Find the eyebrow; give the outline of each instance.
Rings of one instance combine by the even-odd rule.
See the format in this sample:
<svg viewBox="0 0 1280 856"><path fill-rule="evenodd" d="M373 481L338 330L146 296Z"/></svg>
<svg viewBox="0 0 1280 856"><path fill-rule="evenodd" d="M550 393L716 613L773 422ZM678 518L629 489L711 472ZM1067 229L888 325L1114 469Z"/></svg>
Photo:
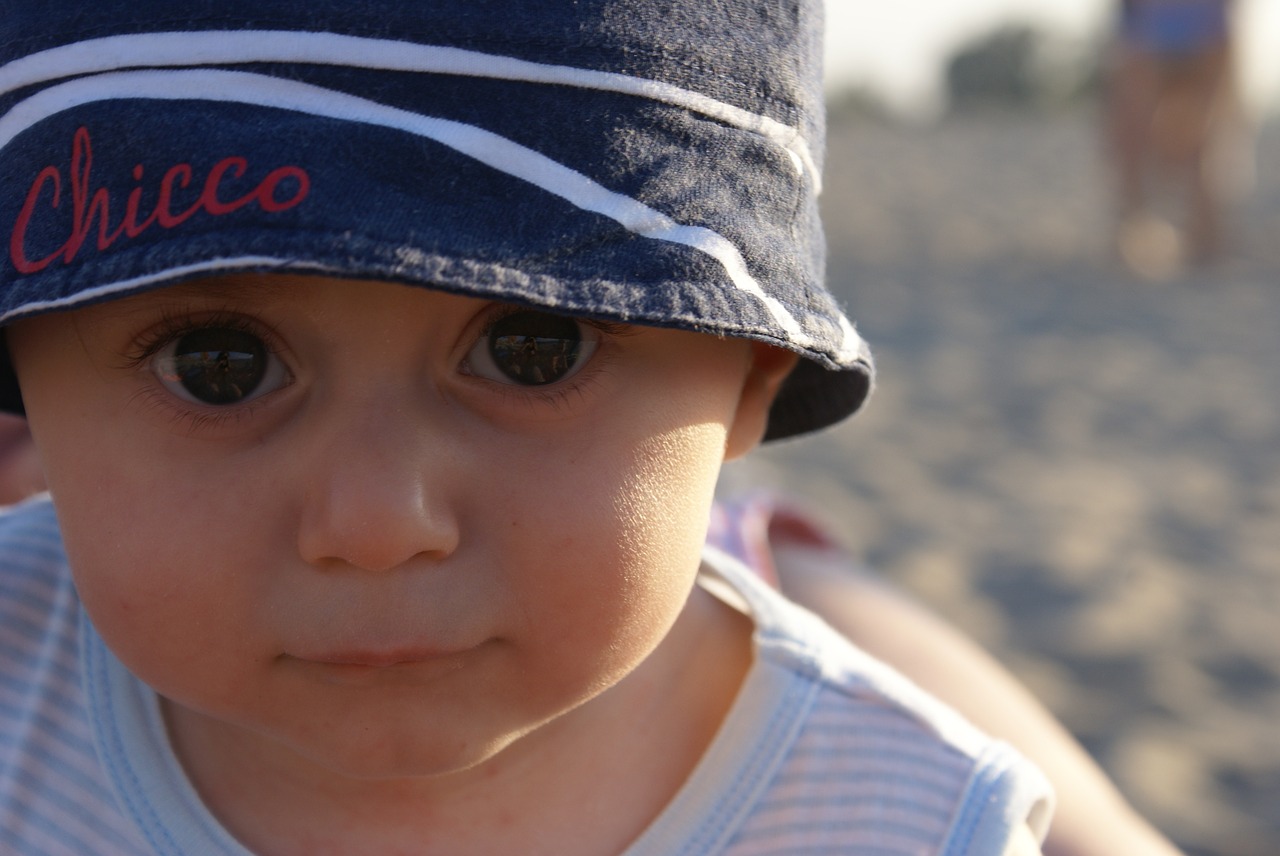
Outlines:
<svg viewBox="0 0 1280 856"><path fill-rule="evenodd" d="M287 289L290 277L284 274L260 272L247 272L231 275L199 278L182 282L145 293L170 295L182 299L204 298L214 295L238 300L257 301L273 301L283 289Z"/></svg>
<svg viewBox="0 0 1280 856"><path fill-rule="evenodd" d="M101 304L100 306L113 308L125 315L153 307L152 300L163 299L179 303L199 302L212 304L225 303L246 303L256 307L276 303L290 287L288 275L262 272L247 272L228 276L204 277L148 290Z"/></svg>

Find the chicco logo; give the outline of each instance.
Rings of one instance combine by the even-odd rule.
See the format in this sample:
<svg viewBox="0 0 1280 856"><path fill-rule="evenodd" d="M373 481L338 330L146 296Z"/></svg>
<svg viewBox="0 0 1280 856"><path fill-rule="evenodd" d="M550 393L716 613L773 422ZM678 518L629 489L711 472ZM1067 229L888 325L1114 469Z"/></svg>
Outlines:
<svg viewBox="0 0 1280 856"><path fill-rule="evenodd" d="M96 247L102 252L122 238L134 239L153 227L170 230L202 212L216 218L255 203L266 213L281 212L298 206L309 194L310 179L306 171L297 166L281 166L268 173L250 191L231 200L219 196L220 185L228 175L235 180L249 173L249 163L244 157L227 157L214 164L202 181L197 181L191 165L182 163L170 167L159 180L153 210L142 217L144 166L137 163L131 173L136 186L130 190L115 226L112 222L113 201L107 188L91 189L92 147L89 129L82 127L75 132L69 172L72 219L71 232L65 243L51 254L34 260L27 255L26 236L41 213L61 208L64 175L56 165L43 168L30 187L12 233L9 248L12 265L23 274L37 273L60 259L64 265L73 262L96 226ZM201 187L198 198L180 211L173 212L174 194L189 187Z"/></svg>

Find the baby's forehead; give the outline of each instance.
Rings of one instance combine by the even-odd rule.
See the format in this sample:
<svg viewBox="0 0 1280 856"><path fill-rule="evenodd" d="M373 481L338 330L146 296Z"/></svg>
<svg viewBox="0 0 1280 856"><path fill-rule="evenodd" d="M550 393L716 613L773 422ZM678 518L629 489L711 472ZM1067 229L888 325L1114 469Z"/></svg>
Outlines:
<svg viewBox="0 0 1280 856"><path fill-rule="evenodd" d="M289 276L266 274L250 274L198 278L90 302L65 312L44 313L35 317L47 324L67 323L82 327L111 322L146 321L150 320L221 311L250 312L257 310L277 310L300 296L299 282ZM11 324L22 324L27 319L17 318Z"/></svg>
<svg viewBox="0 0 1280 856"><path fill-rule="evenodd" d="M248 273L197 278L105 301L100 306L124 312L153 303L188 303L200 301L210 302L263 303L279 302L287 297L292 287L296 286L295 278L287 275L259 274Z"/></svg>
<svg viewBox="0 0 1280 856"><path fill-rule="evenodd" d="M553 307L490 299L484 295L460 294L415 283L284 272L235 272L228 274L200 277L94 303L68 313L52 313L50 321L60 317L118 321L168 319L175 322L237 315L260 316L263 321L308 315L332 324L386 312L388 306L394 306L398 322L428 321L444 316L456 319L473 317L487 306L521 307L541 313L564 315ZM334 305L342 305L341 315L334 316Z"/></svg>

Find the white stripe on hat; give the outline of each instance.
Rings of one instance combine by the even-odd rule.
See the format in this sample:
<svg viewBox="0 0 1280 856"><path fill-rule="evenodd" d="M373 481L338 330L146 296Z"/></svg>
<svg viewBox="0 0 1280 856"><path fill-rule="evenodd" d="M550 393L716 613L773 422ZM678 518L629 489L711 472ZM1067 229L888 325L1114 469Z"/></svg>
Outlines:
<svg viewBox="0 0 1280 856"><path fill-rule="evenodd" d="M735 287L759 300L795 345L812 348L815 343L778 299L766 294L749 272L738 248L721 234L704 227L684 225L637 200L608 189L583 174L511 140L476 126L420 114L310 84L246 72L203 69L176 71L121 71L80 78L46 88L17 103L0 121L0 151L25 130L51 116L84 104L123 99L194 100L250 104L397 129L433 140L565 200L579 208L606 216L637 235L690 247L720 262ZM31 312L26 306L16 312Z"/></svg>
<svg viewBox="0 0 1280 856"><path fill-rule="evenodd" d="M0 68L0 94L42 82L127 68L182 67L259 62L297 62L384 70L436 73L550 84L614 92L672 104L760 135L785 149L799 172L806 172L819 193L822 178L801 131L767 117L668 83L618 73L531 62L527 60L449 47L324 32L235 30L126 34L82 41L42 51L17 59Z"/></svg>
<svg viewBox="0 0 1280 856"><path fill-rule="evenodd" d="M0 326L24 316L47 311L70 309L84 304L160 284L190 277L214 275L246 270L261 270L279 267L291 271L310 270L320 273L340 273L331 267L317 263L310 264L293 259L259 256L243 256L219 258L170 268L154 273L88 288L63 298L30 302L21 305L0 316Z"/></svg>

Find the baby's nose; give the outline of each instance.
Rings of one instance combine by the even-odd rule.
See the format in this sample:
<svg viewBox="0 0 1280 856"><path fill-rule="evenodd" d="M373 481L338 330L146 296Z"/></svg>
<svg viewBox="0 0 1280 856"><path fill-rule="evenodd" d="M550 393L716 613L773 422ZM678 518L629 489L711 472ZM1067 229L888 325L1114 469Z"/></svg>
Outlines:
<svg viewBox="0 0 1280 856"><path fill-rule="evenodd" d="M453 502L458 485L457 462L448 443L426 425L404 417L354 418L324 433L326 440L313 451L298 537L301 558L318 567L350 566L370 571L390 571L417 557L438 560L451 554L458 546L459 530Z"/></svg>

